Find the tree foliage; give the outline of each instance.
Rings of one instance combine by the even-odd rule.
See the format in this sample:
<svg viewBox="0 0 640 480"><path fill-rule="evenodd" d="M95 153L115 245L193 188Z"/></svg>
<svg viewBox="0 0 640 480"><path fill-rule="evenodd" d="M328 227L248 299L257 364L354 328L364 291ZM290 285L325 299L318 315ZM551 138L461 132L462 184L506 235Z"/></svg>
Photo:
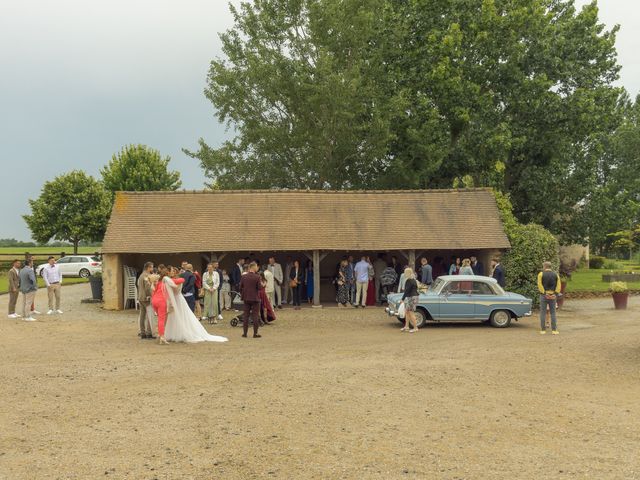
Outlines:
<svg viewBox="0 0 640 480"><path fill-rule="evenodd" d="M169 155L163 158L159 151L143 145L130 145L123 148L118 154L113 156L109 164L101 169L101 173L105 187L114 194L118 191L155 191L176 190L181 186L180 173L176 171L169 171L168 167L170 160Z"/></svg>
<svg viewBox="0 0 640 480"><path fill-rule="evenodd" d="M23 216L32 234L32 238L42 245L52 240L69 241L73 246L76 254L80 242L99 241L103 238L110 212L111 206L110 195L101 182L81 171L76 170L57 177L53 180L45 183L38 198L29 202L32 214Z"/></svg>
<svg viewBox="0 0 640 480"><path fill-rule="evenodd" d="M616 28L607 32L600 23L595 1L577 12L573 0L413 0L406 2L387 0L257 0L232 9L236 26L221 35L225 57L211 62L206 95L235 136L217 149L200 142L200 149L190 154L200 160L214 188L435 188L470 183L509 192L519 221L540 223L572 241L586 238L588 225L575 219L579 206L598 185L597 169L607 139L620 122L616 105L622 91L611 84L618 76L615 43Z"/></svg>

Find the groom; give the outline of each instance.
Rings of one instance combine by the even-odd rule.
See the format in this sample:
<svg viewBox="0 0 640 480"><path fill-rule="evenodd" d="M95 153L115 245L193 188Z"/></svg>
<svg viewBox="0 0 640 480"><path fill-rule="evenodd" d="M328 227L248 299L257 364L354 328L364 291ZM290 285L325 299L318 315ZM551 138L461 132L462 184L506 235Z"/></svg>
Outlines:
<svg viewBox="0 0 640 480"><path fill-rule="evenodd" d="M185 280L182 287L182 294L192 312L195 312L196 300L196 288L195 286L196 278L193 272L193 266L190 264L186 264L184 267L184 272L179 276Z"/></svg>
<svg viewBox="0 0 640 480"><path fill-rule="evenodd" d="M138 335L142 339L154 339L151 321L148 314L148 308L150 304L152 294L150 281L148 279L149 275L153 273L154 265L152 262L146 262L142 273L138 279L137 283L138 297L138 301L140 305L139 324L140 331Z"/></svg>
<svg viewBox="0 0 640 480"><path fill-rule="evenodd" d="M253 325L253 338L262 338L258 333L259 325L259 317L260 301L259 292L261 285L261 278L257 273L258 267L256 262L251 262L249 266L249 271L241 277L240 281L239 290L244 304L243 333L242 337L247 337L249 320L251 318Z"/></svg>

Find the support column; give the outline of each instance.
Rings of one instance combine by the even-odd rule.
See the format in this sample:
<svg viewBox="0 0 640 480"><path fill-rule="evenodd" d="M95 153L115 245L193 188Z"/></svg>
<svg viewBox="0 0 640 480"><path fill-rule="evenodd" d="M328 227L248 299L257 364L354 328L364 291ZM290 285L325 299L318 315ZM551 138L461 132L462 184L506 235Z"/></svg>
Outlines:
<svg viewBox="0 0 640 480"><path fill-rule="evenodd" d="M103 291L104 309L111 310L122 310L124 298L123 283L124 285L122 258L120 254L103 254Z"/></svg>
<svg viewBox="0 0 640 480"><path fill-rule="evenodd" d="M319 250L314 250L313 253L313 260L312 258L314 272L313 270L314 291L313 306L317 308L321 308L322 306L320 303L320 266L321 259Z"/></svg>
<svg viewBox="0 0 640 480"><path fill-rule="evenodd" d="M415 270L416 260L416 254L415 250L409 250L408 253L408 264L412 271Z"/></svg>

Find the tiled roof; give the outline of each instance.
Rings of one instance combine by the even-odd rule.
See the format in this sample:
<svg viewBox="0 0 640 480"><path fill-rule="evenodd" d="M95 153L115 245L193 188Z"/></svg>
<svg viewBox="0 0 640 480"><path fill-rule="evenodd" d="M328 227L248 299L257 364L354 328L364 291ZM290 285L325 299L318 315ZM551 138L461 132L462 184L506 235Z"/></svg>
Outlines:
<svg viewBox="0 0 640 480"><path fill-rule="evenodd" d="M118 192L102 248L103 253L183 253L187 252L340 250L351 251L399 250L500 249L510 247L501 222L493 194L488 189L466 189L460 190L384 191L291 191L269 190L178 192Z"/></svg>

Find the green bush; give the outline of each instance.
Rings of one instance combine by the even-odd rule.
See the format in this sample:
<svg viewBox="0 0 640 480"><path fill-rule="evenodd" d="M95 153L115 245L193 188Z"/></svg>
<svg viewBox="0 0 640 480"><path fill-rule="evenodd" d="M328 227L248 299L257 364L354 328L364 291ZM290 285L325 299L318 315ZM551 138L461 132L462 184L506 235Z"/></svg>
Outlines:
<svg viewBox="0 0 640 480"><path fill-rule="evenodd" d="M603 269L610 270L614 270L618 271L624 269L624 265L616 261L611 259L607 259L603 264L601 268Z"/></svg>
<svg viewBox="0 0 640 480"><path fill-rule="evenodd" d="M589 268L594 269L602 269L606 260L608 260L604 257L596 256L591 256L589 260Z"/></svg>
<svg viewBox="0 0 640 480"><path fill-rule="evenodd" d="M559 244L556 238L542 226L534 224L512 226L507 233L512 247L510 251L503 256L502 263L505 269L506 277L506 290L519 293L533 299L535 305L540 300L537 285L537 275L541 270L543 261L549 261L553 264L553 268L557 271L559 264Z"/></svg>

